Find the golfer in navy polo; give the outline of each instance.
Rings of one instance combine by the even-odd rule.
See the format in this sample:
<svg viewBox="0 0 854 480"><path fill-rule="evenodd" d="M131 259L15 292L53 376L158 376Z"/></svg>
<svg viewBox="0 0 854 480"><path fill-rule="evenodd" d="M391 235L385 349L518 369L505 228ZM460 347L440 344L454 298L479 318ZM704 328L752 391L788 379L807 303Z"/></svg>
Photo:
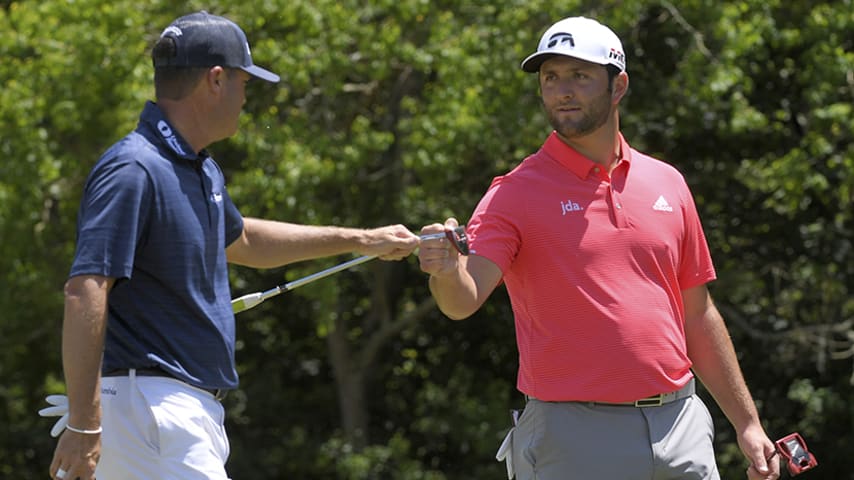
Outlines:
<svg viewBox="0 0 854 480"><path fill-rule="evenodd" d="M145 104L137 129L108 149L89 174L79 212L77 248L65 292L62 356L68 396L67 430L61 435L49 471L53 479L227 479L224 466L229 453L221 397L239 384L234 361L235 329L226 262L268 269L304 259L354 252L394 261L409 255L420 239L400 224L368 230L290 224L242 217L227 192L222 171L204 148L235 133L250 76L277 83L280 77L253 64L245 34L234 22L200 11L177 19L165 29L152 51L157 101Z"/></svg>

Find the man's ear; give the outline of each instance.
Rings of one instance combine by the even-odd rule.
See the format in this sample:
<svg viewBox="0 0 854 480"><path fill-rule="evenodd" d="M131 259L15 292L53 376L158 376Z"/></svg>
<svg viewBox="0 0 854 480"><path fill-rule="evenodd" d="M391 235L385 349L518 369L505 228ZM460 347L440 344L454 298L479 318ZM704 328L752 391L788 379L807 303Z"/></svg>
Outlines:
<svg viewBox="0 0 854 480"><path fill-rule="evenodd" d="M221 89L225 81L225 77L227 73L225 69L220 66L214 66L208 70L207 78L206 78L208 85L209 89L213 90L217 90Z"/></svg>
<svg viewBox="0 0 854 480"><path fill-rule="evenodd" d="M615 104L620 102L621 100L626 94L628 90L629 82L628 74L624 71L615 76L613 82L612 95L612 99Z"/></svg>

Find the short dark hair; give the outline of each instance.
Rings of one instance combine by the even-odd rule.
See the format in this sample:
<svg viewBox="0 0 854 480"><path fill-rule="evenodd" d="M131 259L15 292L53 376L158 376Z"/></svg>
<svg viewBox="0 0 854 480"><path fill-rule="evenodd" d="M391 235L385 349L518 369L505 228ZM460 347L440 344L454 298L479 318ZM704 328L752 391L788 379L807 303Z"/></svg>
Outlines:
<svg viewBox="0 0 854 480"><path fill-rule="evenodd" d="M155 90L155 98L160 99L181 100L190 94L209 69L205 67L182 67L163 66L155 68L154 80ZM152 63L155 59L170 58L176 56L176 47L173 39L167 36L163 36L157 42L151 51Z"/></svg>
<svg viewBox="0 0 854 480"><path fill-rule="evenodd" d="M605 67L607 71L608 79L608 87L610 91L613 86L613 81L621 72L620 68L616 67L617 66L608 63Z"/></svg>

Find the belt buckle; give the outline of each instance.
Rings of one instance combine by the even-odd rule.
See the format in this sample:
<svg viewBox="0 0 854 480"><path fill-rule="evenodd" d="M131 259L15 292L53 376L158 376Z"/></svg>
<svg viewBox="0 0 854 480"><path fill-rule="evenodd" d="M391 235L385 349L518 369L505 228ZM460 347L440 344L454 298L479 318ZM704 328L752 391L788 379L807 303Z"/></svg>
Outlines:
<svg viewBox="0 0 854 480"><path fill-rule="evenodd" d="M659 393L658 395L641 399L634 402L634 406L639 408L648 407L657 407L663 405L664 395Z"/></svg>

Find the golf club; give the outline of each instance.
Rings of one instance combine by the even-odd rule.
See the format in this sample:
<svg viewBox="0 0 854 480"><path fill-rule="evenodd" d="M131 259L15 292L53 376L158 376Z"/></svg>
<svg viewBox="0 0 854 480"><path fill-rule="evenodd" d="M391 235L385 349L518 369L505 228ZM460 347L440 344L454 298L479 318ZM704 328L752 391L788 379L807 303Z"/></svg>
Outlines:
<svg viewBox="0 0 854 480"><path fill-rule="evenodd" d="M374 259L377 255L365 255L307 276L265 291L251 293L232 300L232 307L235 314L239 313L254 307L267 299L309 283ZM420 236L421 240L448 238L461 255L468 255L469 251L467 238L464 227L460 226L452 230L448 230L442 233L429 234Z"/></svg>

